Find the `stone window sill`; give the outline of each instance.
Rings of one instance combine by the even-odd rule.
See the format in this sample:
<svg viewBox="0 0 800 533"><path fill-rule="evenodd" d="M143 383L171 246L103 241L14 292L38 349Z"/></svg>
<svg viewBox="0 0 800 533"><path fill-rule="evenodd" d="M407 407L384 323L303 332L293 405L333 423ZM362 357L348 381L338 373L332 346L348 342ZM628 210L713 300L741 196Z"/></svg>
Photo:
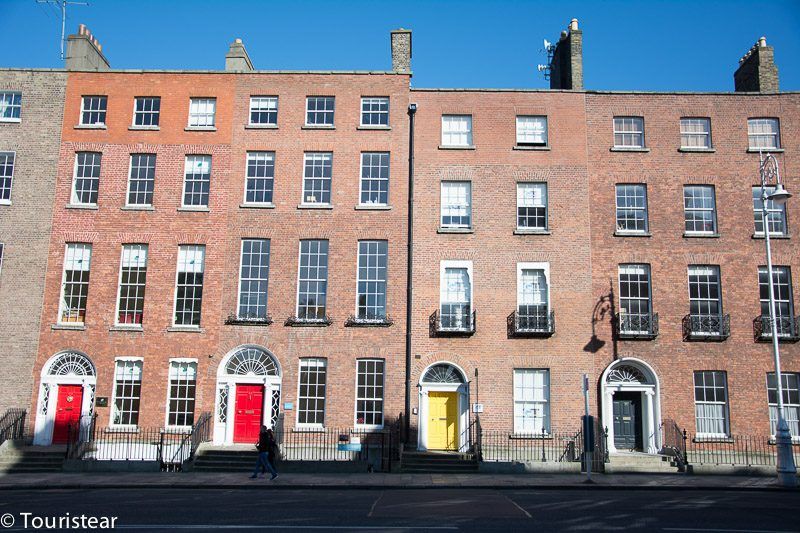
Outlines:
<svg viewBox="0 0 800 533"><path fill-rule="evenodd" d="M615 147L617 146L609 148L611 152L631 152L646 153L650 152L650 148L640 147Z"/></svg>
<svg viewBox="0 0 800 533"><path fill-rule="evenodd" d="M275 204L270 202L260 203L250 203L244 202L239 205L240 208L255 209L272 209L277 208Z"/></svg>
<svg viewBox="0 0 800 533"><path fill-rule="evenodd" d="M721 235L718 233L700 233L688 232L684 232L683 235L684 238L720 238Z"/></svg>
<svg viewBox="0 0 800 533"><path fill-rule="evenodd" d="M107 126L104 124L79 124L74 126L74 129L99 130L106 130Z"/></svg>
<svg viewBox="0 0 800 533"><path fill-rule="evenodd" d="M85 205L81 204L68 204L64 207L67 209L86 210L98 210L98 206L95 204L89 204Z"/></svg>
<svg viewBox="0 0 800 533"><path fill-rule="evenodd" d="M205 329L198 327L174 326L166 328L166 331L172 333L205 333Z"/></svg>
<svg viewBox="0 0 800 533"><path fill-rule="evenodd" d="M391 126L381 125L361 125L357 127L357 130L368 130L387 131L391 130Z"/></svg>
<svg viewBox="0 0 800 533"><path fill-rule="evenodd" d="M542 146L530 145L532 146L524 145L517 145L513 147L512 146L512 150L523 151L549 151L552 149L548 146Z"/></svg>
<svg viewBox="0 0 800 533"><path fill-rule="evenodd" d="M333 204L304 204L302 203L297 206L297 209L307 209L328 210L333 210Z"/></svg>
<svg viewBox="0 0 800 533"><path fill-rule="evenodd" d="M724 435L707 435L697 434L692 440L693 442L712 443L734 443L734 439L728 436Z"/></svg>
<svg viewBox="0 0 800 533"><path fill-rule="evenodd" d="M0 200L0 205L4 205L8 206L12 205L12 202L9 200Z"/></svg>
<svg viewBox="0 0 800 533"><path fill-rule="evenodd" d="M469 234L474 233L474 228L450 228L440 227L437 229L437 233L442 234Z"/></svg>
<svg viewBox="0 0 800 533"><path fill-rule="evenodd" d="M748 148L746 153L761 153L759 152L768 153L781 153L785 152L785 148L772 148L766 149Z"/></svg>
<svg viewBox="0 0 800 533"><path fill-rule="evenodd" d="M335 130L335 126L333 125L303 125L300 129L307 130Z"/></svg>
<svg viewBox="0 0 800 533"><path fill-rule="evenodd" d="M550 235L551 231L547 229L519 229L519 228L514 231L514 235Z"/></svg>
<svg viewBox="0 0 800 533"><path fill-rule="evenodd" d="M278 124L246 124L243 129L260 130L267 130L278 129Z"/></svg>
<svg viewBox="0 0 800 533"><path fill-rule="evenodd" d="M218 130L215 126L188 126L184 128L184 131L197 131L204 132L202 131L209 132L214 132Z"/></svg>
<svg viewBox="0 0 800 533"><path fill-rule="evenodd" d="M159 131L161 127L157 126L153 126L133 125L128 127L128 130L135 131Z"/></svg>
<svg viewBox="0 0 800 533"><path fill-rule="evenodd" d="M773 240L777 239L780 240L790 239L790 235L786 234L778 235L774 234L770 234L770 239ZM765 235L762 233L755 233L750 237L753 239L765 239Z"/></svg>
<svg viewBox="0 0 800 533"><path fill-rule="evenodd" d="M51 330L64 330L83 331L87 330L85 324L51 324Z"/></svg>
<svg viewBox="0 0 800 533"><path fill-rule="evenodd" d="M208 207L203 207L199 206L195 207L183 206L184 207L179 207L178 206L177 211L182 212L210 212L210 208Z"/></svg>
<svg viewBox="0 0 800 533"><path fill-rule="evenodd" d="M143 205L139 206L135 205L125 205L120 208L121 210L126 211L155 211L155 208L152 206Z"/></svg>
<svg viewBox="0 0 800 533"><path fill-rule="evenodd" d="M392 210L392 205L375 204L359 204L354 207L355 210Z"/></svg>
<svg viewBox="0 0 800 533"><path fill-rule="evenodd" d="M110 426L104 429L103 428L103 433L118 434L136 434L140 433L140 429L136 426Z"/></svg>
<svg viewBox="0 0 800 533"><path fill-rule="evenodd" d="M616 237L652 237L652 234L648 232L625 232L615 231L613 235Z"/></svg>
<svg viewBox="0 0 800 533"><path fill-rule="evenodd" d="M109 327L109 331L114 332L144 332L142 325L134 326L118 325L116 326Z"/></svg>
<svg viewBox="0 0 800 533"><path fill-rule="evenodd" d="M440 150L474 150L476 149L475 145L461 146L451 146L439 145L438 148Z"/></svg>
<svg viewBox="0 0 800 533"><path fill-rule="evenodd" d="M299 426L292 429L292 432L297 433L321 433L325 432L325 428L322 426L311 426L307 427Z"/></svg>
<svg viewBox="0 0 800 533"><path fill-rule="evenodd" d="M0 118L0 123L20 123L22 119L18 118L2 118L1 120Z"/></svg>
<svg viewBox="0 0 800 533"><path fill-rule="evenodd" d="M701 148L683 147L679 147L677 152L690 153L714 153L717 151L713 148Z"/></svg>

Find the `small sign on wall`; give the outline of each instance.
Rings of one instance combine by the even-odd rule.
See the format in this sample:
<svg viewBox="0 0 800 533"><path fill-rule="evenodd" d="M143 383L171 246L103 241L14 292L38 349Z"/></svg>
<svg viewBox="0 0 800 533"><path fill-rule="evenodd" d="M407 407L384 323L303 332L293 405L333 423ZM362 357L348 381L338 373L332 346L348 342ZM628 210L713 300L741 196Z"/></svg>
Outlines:
<svg viewBox="0 0 800 533"><path fill-rule="evenodd" d="M95 401L96 407L108 407L108 397L96 397Z"/></svg>
<svg viewBox="0 0 800 533"><path fill-rule="evenodd" d="M293 408L293 402L285 402L284 405L284 410L292 410Z"/></svg>
<svg viewBox="0 0 800 533"><path fill-rule="evenodd" d="M482 413L484 410L484 405L481 403L474 403L472 407L473 412L476 413Z"/></svg>

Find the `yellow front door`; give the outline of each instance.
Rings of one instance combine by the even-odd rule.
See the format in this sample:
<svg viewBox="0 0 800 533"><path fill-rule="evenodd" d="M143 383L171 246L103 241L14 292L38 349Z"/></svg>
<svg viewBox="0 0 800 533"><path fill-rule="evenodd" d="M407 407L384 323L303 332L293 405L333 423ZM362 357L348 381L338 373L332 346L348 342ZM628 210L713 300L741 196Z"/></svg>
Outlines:
<svg viewBox="0 0 800 533"><path fill-rule="evenodd" d="M429 392L428 397L428 449L457 450L458 426L458 392Z"/></svg>

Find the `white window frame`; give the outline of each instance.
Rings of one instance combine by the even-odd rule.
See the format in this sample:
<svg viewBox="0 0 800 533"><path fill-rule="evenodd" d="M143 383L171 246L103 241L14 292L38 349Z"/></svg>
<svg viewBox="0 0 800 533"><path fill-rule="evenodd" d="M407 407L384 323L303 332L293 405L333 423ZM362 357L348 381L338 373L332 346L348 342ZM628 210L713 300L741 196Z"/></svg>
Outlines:
<svg viewBox="0 0 800 533"><path fill-rule="evenodd" d="M327 239L300 239L298 246L298 263L297 286L296 294L295 315L299 320L309 322L323 322L328 316L329 307L328 302L330 274L330 241ZM309 318L300 316L300 292L301 283L304 279L307 281L311 280L320 281L322 278L301 278L302 260L302 246L303 242L327 242L325 276L325 306L324 304L325 313L322 319ZM307 268L311 268L310 264Z"/></svg>
<svg viewBox="0 0 800 533"><path fill-rule="evenodd" d="M0 205L11 205L11 195L13 191L14 172L16 167L16 151L0 151L0 157L4 157L5 159L4 163L0 166L5 167L9 166L8 161L10 156L10 175L5 177L8 179L8 185L7 189L8 198L2 198L2 192L6 187L0 188Z"/></svg>
<svg viewBox="0 0 800 533"><path fill-rule="evenodd" d="M547 182L517 182L516 187L516 196L517 200L516 209L516 230L521 231L544 232L549 230L549 208L548 210L549 194ZM524 226L520 225L521 215L520 217L520 209L528 209L532 208L535 209L544 208L544 227L534 226ZM521 192L528 188L536 189L540 187L543 191L543 206L538 206L534 204L528 205L521 205L528 197ZM524 218L532 218L526 215Z"/></svg>
<svg viewBox="0 0 800 533"><path fill-rule="evenodd" d="M690 150L713 150L711 127L711 119L708 117L680 117L680 148ZM705 126L702 131L685 131L683 127L696 126L698 125ZM683 142L691 139L704 140L706 144L694 144Z"/></svg>
<svg viewBox="0 0 800 533"><path fill-rule="evenodd" d="M360 157L359 192L359 206L366 207L374 207L378 206L383 207L389 205L389 191L391 168L391 157L390 152L361 152ZM371 182L377 182L378 188L378 196L379 200L382 193L381 188L382 184L385 183L386 193L386 202L364 202L363 199L365 192L369 194L374 192L371 186L367 192L364 188L365 181ZM377 166L371 164L367 166L371 169L377 168L379 177L368 176L364 176L365 162L366 157L371 160L377 155L381 159L386 156L386 179L380 177L381 170L384 168L380 160Z"/></svg>
<svg viewBox="0 0 800 533"><path fill-rule="evenodd" d="M472 181L459 181L443 180L440 186L440 216L439 218L440 228L447 229L473 229L473 224ZM458 187L461 186L466 186L466 204L445 203L446 196L445 189L451 187ZM449 212L454 209L465 209L469 220L468 224L453 224L455 223L444 224L445 211L446 207ZM453 197L450 194L447 198ZM452 217L455 215L447 215Z"/></svg>
<svg viewBox="0 0 800 533"><path fill-rule="evenodd" d="M190 97L190 102L187 128L194 129L216 129L216 109L217 97Z"/></svg>
<svg viewBox="0 0 800 533"><path fill-rule="evenodd" d="M277 126L279 103L279 96L257 95L251 95L250 98L248 112L248 125L257 127L262 126ZM275 122L253 122L253 113L270 113L274 111L275 115ZM254 107L254 103L259 106L263 103L274 103L274 108L268 107Z"/></svg>
<svg viewBox="0 0 800 533"><path fill-rule="evenodd" d="M135 129L160 129L160 124L161 96L138 96L134 98L133 107L133 111L131 127ZM159 104L159 108L158 111L153 111L152 109L139 111L138 106L139 101L145 101L147 100L153 101L157 100ZM154 116L156 124L136 124L137 115L148 116Z"/></svg>
<svg viewBox="0 0 800 533"><path fill-rule="evenodd" d="M474 146L473 141L473 114L443 114L441 117L441 143L442 147L470 148ZM453 142L454 135L459 138L463 137L466 142ZM452 127L457 123L466 125L466 129L456 128Z"/></svg>
<svg viewBox="0 0 800 533"><path fill-rule="evenodd" d="M102 173L102 152L90 151L77 151L75 154L71 193L70 201L70 205L78 206L97 207L99 200L99 185ZM96 180L97 185L95 191L97 198L95 202L82 202L78 196L77 185L78 179L87 180ZM81 155L90 155L94 158L91 167L97 166L98 170L98 176L88 178L84 176L79 178L77 175L79 167L79 159ZM89 190L90 195L93 191ZM98 163L95 165L95 160ZM86 167L85 163L83 166Z"/></svg>
<svg viewBox="0 0 800 533"><path fill-rule="evenodd" d="M373 239L358 240L357 247L356 276L356 293L355 316L357 321L364 322L382 322L386 320L388 315L388 297L389 263L388 240ZM380 244L384 244L386 249L386 261L385 274L383 279L361 279L361 260L362 258L361 247L363 243L369 247L370 244L377 244L380 249ZM374 318L359 317L359 298L362 294L359 289L359 286L362 281L368 283L375 282L373 283L383 284L383 295L384 299L383 316ZM379 258L380 254L369 254L368 252L367 257L372 257ZM370 270L380 270L380 267L366 267ZM367 291L364 296L369 295Z"/></svg>
<svg viewBox="0 0 800 533"><path fill-rule="evenodd" d="M693 264L687 266L687 279L689 300L690 306L689 313L690 317L694 316L705 317L712 317L713 315L706 313L700 313L698 314L692 313L691 306L693 301L702 302L714 302L713 298L692 298L692 283L691 279L694 270L696 276L711 276L716 274L717 282L716 284L719 297L716 299L719 311L717 316L721 317L724 316L723 297L721 279L721 268L717 265L709 265ZM721 332L693 331L693 335L719 336ZM700 270L711 269L711 274L697 273ZM712 285L703 281L701 283L710 287Z"/></svg>
<svg viewBox="0 0 800 533"><path fill-rule="evenodd" d="M108 95L82 95L81 99L80 118L79 125L85 126L106 127L106 123L108 110ZM84 112L95 113L103 113L104 120L101 122L96 122L92 123L84 122ZM87 111L85 108L87 98L90 99L98 98L98 109L91 109ZM99 104L102 98L105 98L105 109L101 110Z"/></svg>
<svg viewBox="0 0 800 533"><path fill-rule="evenodd" d="M475 310L474 305L474 300L475 286L473 272L473 262L469 260L442 260L440 263L440 274L439 285L440 289L439 294L438 310L441 321L442 305L446 303L460 303L458 302L445 302L445 296L447 292L445 284L445 273L447 269L466 269L469 282L469 308L468 320L472 321L472 314ZM475 326L471 323L467 326Z"/></svg>
<svg viewBox="0 0 800 533"><path fill-rule="evenodd" d="M649 225L648 192L647 184L643 183L616 183L615 188L615 233L622 235L645 235L649 233L650 229ZM643 196L644 202L642 207L634 206L620 206L620 187L640 187L643 192ZM631 229L620 227L620 211L643 212L644 227L641 229ZM629 220L636 221L636 218L625 218L624 220ZM631 197L626 195L622 198L635 198L635 196Z"/></svg>
<svg viewBox="0 0 800 533"><path fill-rule="evenodd" d="M314 151L310 152L304 152L303 163L303 178L301 190L301 206L321 206L325 207L332 206L333 198L332 180L333 176L333 152L321 152ZM320 194L326 192L324 186L327 181L327 191L329 198L328 202L319 201L309 202L306 187L306 180L321 180L323 183L323 187L319 192ZM329 177L322 176L318 177L313 177L313 169L316 163L321 163L324 175L325 165L326 161L329 161L330 173ZM309 162L311 162L312 176L306 176Z"/></svg>
<svg viewBox="0 0 800 533"><path fill-rule="evenodd" d="M5 244L2 242L0 242L0 274L2 274L2 269L3 265L5 248Z"/></svg>
<svg viewBox="0 0 800 533"><path fill-rule="evenodd" d="M144 373L143 362L143 357L115 357L114 378L112 386L111 404L110 402L111 411L109 419L109 427L124 429L134 429L138 427L138 419L141 414L142 385ZM137 424L120 424L115 422L115 415L117 411L116 402L118 398L117 391L117 386L119 379L119 372L118 367L120 363L126 364L131 363L139 365L139 394L138 398L140 403L137 413Z"/></svg>
<svg viewBox="0 0 800 533"><path fill-rule="evenodd" d="M695 411L695 422L696 436L703 438L726 438L730 436L730 406L729 395L726 371L713 370L693 371L693 388ZM723 402L705 400L701 401L697 400L697 392L698 386L696 383L696 376L700 373L704 374L711 373L715 374L714 387L716 384L716 374L721 374L724 380L723 387L725 397ZM698 405L702 405L723 406L723 411L724 433L701 432L699 429L699 420L697 410ZM704 380L703 389L707 388Z"/></svg>
<svg viewBox="0 0 800 533"><path fill-rule="evenodd" d="M789 427L793 443L800 443L800 390L800 373L794 372L782 372L782 387L784 395L784 410L785 418ZM770 424L770 434L773 439L775 436L775 428L777 424L777 382L775 376L775 372L767 372L767 394ZM770 402L769 397L770 391L774 391L776 402ZM792 390L799 400L795 402L791 401ZM776 382L776 387L770 387L770 376ZM790 387L792 378L795 382L796 387Z"/></svg>
<svg viewBox="0 0 800 533"><path fill-rule="evenodd" d="M207 154L187 154L184 161L183 185L181 197L181 207L185 209L210 209L210 188L212 172L212 156ZM186 199L189 181L187 177L189 170L190 159L195 164L200 160L204 165L207 160L208 169L207 178L201 178L206 174L192 172L193 179L190 181L193 183L199 183L208 182L208 191L205 203L193 204L187 204ZM192 198L197 196L202 200L203 192L192 192L191 194ZM199 180L194 176L202 176Z"/></svg>
<svg viewBox="0 0 800 533"><path fill-rule="evenodd" d="M716 235L718 231L716 196L716 190L714 185L684 185L682 190L683 194L684 226L684 233L687 235ZM690 230L686 229L687 218L687 214L696 212L705 213L710 212L713 226L712 230ZM712 205L710 208L704 207L687 207L687 198L686 193L689 188L705 190L710 190L711 194L710 196Z"/></svg>
<svg viewBox="0 0 800 533"><path fill-rule="evenodd" d="M780 214L782 223L783 231L774 231L770 230L770 235L783 236L788 234L788 225L786 204L780 205L769 199L766 200L768 213L766 221L764 220L762 207L759 206L762 202L762 190L761 186L752 186L752 192L754 223L754 236L763 237L766 229L771 226L770 221L775 214ZM772 194L776 188L775 186L767 186L766 191L767 195ZM762 230L758 231L756 224L756 219L761 219L762 223Z"/></svg>
<svg viewBox="0 0 800 533"><path fill-rule="evenodd" d="M202 324L202 303L204 295L200 299L200 324L179 324L176 322L179 282L179 275L181 272L181 250L185 248L187 254L190 248L195 257L198 251L202 250L202 263L200 272L203 276L202 286L204 291L206 285L205 274L206 252L206 246L202 244L183 244L178 246L178 251L176 263L175 288L173 302L172 327L179 328L200 329Z"/></svg>
<svg viewBox="0 0 800 533"><path fill-rule="evenodd" d="M2 117L4 113L0 113L0 122L15 123L21 122L22 112L21 114L22 104L22 91L8 90L2 90L0 93L0 111L3 112L7 109L11 109L13 114L13 109L18 109L18 117ZM19 104L14 103L14 95L19 95ZM10 94L10 103L6 103L6 97Z"/></svg>
<svg viewBox="0 0 800 533"><path fill-rule="evenodd" d="M276 155L274 151L265 151L260 150L256 151L249 151L246 153L245 166L245 182L243 204L250 206L270 206L274 205ZM248 194L250 191L250 180L271 180L270 200L262 202L248 200ZM259 163L263 162L265 169L271 167L272 169L272 176L257 177L255 176L249 176L251 159ZM253 189L254 195L258 192L262 192L266 194L266 188L262 191Z"/></svg>
<svg viewBox="0 0 800 533"><path fill-rule="evenodd" d="M357 358L356 362L355 385L354 426L363 429L383 429L385 421L385 403L386 381L386 364L385 359L377 358ZM358 405L359 401L371 402L372 401L378 401L378 397L359 397L359 378L361 374L360 367L362 363L366 364L372 362L381 364L381 373L382 381L380 398L381 406L380 424L373 424L359 423L359 414ZM377 387L365 385L365 389L374 389Z"/></svg>
<svg viewBox="0 0 800 533"><path fill-rule="evenodd" d="M517 313L521 305L537 305L535 304L523 304L524 289L523 284L523 271L528 270L543 270L546 286L547 312L549 316L551 308L551 290L550 267L549 262L517 262Z"/></svg>
<svg viewBox="0 0 800 533"><path fill-rule="evenodd" d="M153 198L155 191L154 187L155 173L157 162L157 154L151 153L131 153L129 160L129 169L126 194L126 207L137 207L139 208L152 207L153 203ZM130 203L132 191L131 187L133 182L133 173L134 169L133 165L134 157L140 158L144 156L149 157L153 157L153 178L144 177L144 178L137 176L136 182L152 182L153 186L153 190L151 194L151 198L149 203ZM138 191L135 193L137 197L143 194L146 198L147 192L142 193ZM137 166L137 169L149 169L150 167Z"/></svg>
<svg viewBox="0 0 800 533"><path fill-rule="evenodd" d="M324 357L303 357L299 359L298 369L296 423L297 427L302 428L324 428L327 412L328 402L327 395L329 378L328 371L328 359ZM303 371L304 366L311 366L312 361L314 364L314 368L324 368L325 382L322 386L322 399L323 403L322 414L322 422L300 422L300 417L301 413L300 404L301 397L300 390ZM307 395L302 398L309 398L320 399L318 395L313 396ZM314 387L319 387L318 382Z"/></svg>
<svg viewBox="0 0 800 533"><path fill-rule="evenodd" d="M545 115L516 115L516 144L520 146L549 147L548 117ZM544 142L534 140L537 135L543 135ZM543 124L543 129L540 133L536 128L536 124ZM532 128L529 124L533 124Z"/></svg>
<svg viewBox="0 0 800 533"><path fill-rule="evenodd" d="M647 334L652 332L650 331L633 328L626 328L624 322L624 316L628 313L623 307L623 299L633 301L647 301L648 312L651 318L653 314L652 287L652 278L651 265L644 263L620 263L618 267L619 313L620 313L619 324L620 331L627 334ZM623 298L623 282L622 275L633 276L646 276L648 292L646 296L627 296ZM651 329L653 327L652 320L648 321ZM632 285L640 282L638 281L634 282L627 280ZM641 315L640 312L635 314ZM641 321L637 322L641 325Z"/></svg>
<svg viewBox="0 0 800 533"><path fill-rule="evenodd" d="M240 258L238 276L238 284L236 308L236 318L243 319L241 312L242 281L251 281L266 282L267 286L265 297L265 317L252 317L244 318L244 320L262 320L269 317L269 272L272 252L271 247L271 239L267 238L242 238L240 248ZM243 278L242 273L244 257L244 249L246 241L261 241L266 243L266 260L267 278ZM258 256L263 256L263 243L262 248Z"/></svg>
<svg viewBox="0 0 800 533"><path fill-rule="evenodd" d="M644 116L624 115L626 116L616 116L612 117L613 136L614 141L613 146L620 149L645 149L646 145ZM625 144L625 135L641 136L641 144ZM623 142L620 144L617 143L617 135L622 135ZM626 129L626 120L632 121L630 123L631 129ZM621 121L621 125L622 129L618 129L617 120ZM640 126L640 130L636 128Z"/></svg>
<svg viewBox="0 0 800 533"><path fill-rule="evenodd" d="M390 126L389 120L390 112L390 99L388 96L384 97L380 96L362 96L361 101L360 126L368 128L389 128ZM380 122L376 123L366 123L364 120L366 116L370 116L372 115L385 116L385 124ZM386 103L386 111L374 110L365 110L365 105L370 106L374 104L379 105L384 102Z"/></svg>
<svg viewBox="0 0 800 533"><path fill-rule="evenodd" d="M166 405L165 406L165 428L174 429L183 431L190 430L194 424L197 405L198 373L199 375L198 362L197 358L170 358L168 363ZM186 425L175 425L169 424L170 412L170 403L173 398L171 394L172 390L171 384L172 380L171 376L172 364L179 365L185 364L190 365L194 364L194 395L192 399L194 409L192 412L192 424ZM185 398L181 401L187 401ZM183 411L184 414L189 411Z"/></svg>
<svg viewBox="0 0 800 533"><path fill-rule="evenodd" d="M790 266L784 265L772 265L774 297L776 314L779 319L785 317L790 320L794 320L795 312L793 298L792 275ZM767 275L767 265L757 267L759 295L761 313L762 317L770 318L769 305L769 299L761 297L762 286L761 277ZM790 335L790 331L782 331L781 321L776 324L778 331L778 338ZM786 277L786 284L779 283L779 276L775 275L784 272ZM788 309L787 313L781 313L779 304L785 304ZM762 287L768 292L768 285L769 281L768 277ZM763 330L762 335L767 335L771 338L772 332ZM785 294L781 294L781 287L785 290Z"/></svg>
<svg viewBox="0 0 800 533"><path fill-rule="evenodd" d="M514 368L512 374L512 407L513 427L515 435L538 436L550 434L552 425L551 420L551 389L550 368ZM518 397L518 389L525 389L524 383L518 387L518 375L522 381L526 374L534 375L539 374L544 376L541 389L544 397L540 399L525 400ZM524 431L524 427L520 427L517 415L517 404L542 404L544 407L542 416L538 417L534 415L532 423L534 432ZM536 423L537 419L541 419L541 429L536 431ZM538 388L534 386L530 388L535 392ZM530 417L522 416L523 420Z"/></svg>
<svg viewBox="0 0 800 533"><path fill-rule="evenodd" d="M85 326L85 317L88 310L88 292L91 275L92 243L66 243L62 269L62 280L60 294L57 324L62 325L81 326ZM67 283L67 270L68 262L72 262L76 254L79 249L84 251L81 255L85 256L78 261L81 262L86 258L88 265L80 271L89 273L86 282L77 282L83 287L81 293L85 290L86 308L84 308L84 319L81 321L63 321L63 315L66 310L65 301L65 291ZM70 247L73 247L72 255L70 255ZM70 271L75 271L75 269L70 269ZM88 258L87 255L86 250L88 250ZM80 312L80 307L77 311Z"/></svg>
<svg viewBox="0 0 800 533"><path fill-rule="evenodd" d="M760 151L781 150L780 128L780 119L776 117L751 117L747 119L748 143L748 150ZM751 132L751 126L762 125L768 123L772 123L776 126L774 132L767 133L763 132ZM774 138L774 143L770 146L758 146L753 143L755 137L770 137Z"/></svg>
<svg viewBox="0 0 800 533"><path fill-rule="evenodd" d="M306 127L331 128L335 128L335 113L336 107L335 96L329 96L315 95L306 97L305 116L304 124ZM309 110L309 105L312 99L317 100L330 100L332 103L332 109L327 109L327 103L325 109L321 110L317 109L313 110ZM331 122L309 122L309 113L314 113L315 119L320 114L322 114L323 118L326 113L331 113Z"/></svg>
<svg viewBox="0 0 800 533"><path fill-rule="evenodd" d="M141 328L143 323L144 311L144 300L146 289L146 277L149 260L149 245L145 243L131 243L122 245L118 282L118 288L116 300L115 317L115 327ZM142 322L138 324L134 323L123 323L119 321L121 308L120 309L122 290L122 278L126 260L126 249L131 250L128 254L128 258L137 248L139 252L144 251L145 258L144 260L145 282L141 286L143 304L142 305ZM135 285L139 288L139 283ZM129 287L134 284L128 284Z"/></svg>

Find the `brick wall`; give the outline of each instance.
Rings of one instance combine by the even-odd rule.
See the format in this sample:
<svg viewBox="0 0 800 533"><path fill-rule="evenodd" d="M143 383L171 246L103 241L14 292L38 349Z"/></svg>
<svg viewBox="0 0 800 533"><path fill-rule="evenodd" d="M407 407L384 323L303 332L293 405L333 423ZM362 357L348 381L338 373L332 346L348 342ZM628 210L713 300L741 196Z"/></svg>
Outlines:
<svg viewBox="0 0 800 533"><path fill-rule="evenodd" d="M32 368L37 349L47 253L51 224L53 194L58 156L66 77L65 72L1 70L0 75L0 89L22 92L21 122L17 123L0 122L0 151L16 152L11 200L11 205L0 205L0 240L5 246L0 282L0 329L0 373L3 377L3 386L0 392L0 413L11 407L25 407L31 394Z"/></svg>

